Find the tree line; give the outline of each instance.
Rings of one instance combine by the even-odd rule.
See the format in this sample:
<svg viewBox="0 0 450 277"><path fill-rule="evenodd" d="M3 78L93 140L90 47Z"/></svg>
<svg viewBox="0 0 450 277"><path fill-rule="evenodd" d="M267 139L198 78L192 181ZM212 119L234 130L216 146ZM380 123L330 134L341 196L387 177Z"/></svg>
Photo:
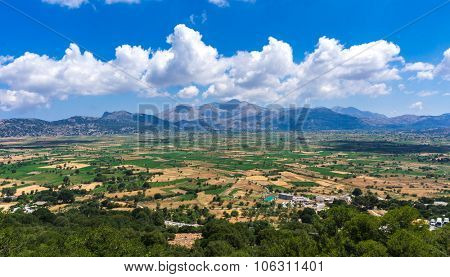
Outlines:
<svg viewBox="0 0 450 277"><path fill-rule="evenodd" d="M450 229L448 225L435 231L429 231L417 209L407 206L392 209L382 217L374 217L352 206L339 204L317 214L312 209L305 209L290 215L290 218L275 226L265 221L258 221L232 224L225 220L216 219L208 213L207 209L197 209L192 211L189 216L196 220L202 218L203 225L198 228L183 228L165 227L164 219L185 217L185 211L139 208L131 212L103 210L100 203L92 202L56 215L43 207L30 214L22 213L0 213L0 256L450 256ZM177 232L198 232L202 234L202 238L196 241L192 249L169 245L168 240L172 239Z"/></svg>

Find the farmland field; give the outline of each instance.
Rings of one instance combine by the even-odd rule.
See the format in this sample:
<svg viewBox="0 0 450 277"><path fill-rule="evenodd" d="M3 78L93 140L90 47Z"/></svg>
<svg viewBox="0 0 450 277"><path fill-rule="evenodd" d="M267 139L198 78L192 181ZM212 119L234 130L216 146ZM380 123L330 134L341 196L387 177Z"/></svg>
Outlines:
<svg viewBox="0 0 450 277"><path fill-rule="evenodd" d="M92 206L109 214L129 213L138 210L161 211L162 220L202 226L212 220L222 219L232 224L254 224L251 222L266 222L273 226L281 226L293 218L306 224L310 220L305 211L311 211L319 218L325 219L324 213L340 203L375 217L402 206L415 207L423 220L450 216L449 207L433 208L433 201L448 203L450 196L450 145L447 137L413 134L330 132L306 133L306 142L299 143L295 135L276 132L262 140L260 134L226 134L214 136L202 133L194 134L183 133L173 137L137 139L133 136L127 136L32 139L4 139L0 141L0 189L2 193L0 208L7 214L33 214L44 209L60 217ZM189 251L196 248L195 240L202 242L201 227L184 226L169 231L167 247L181 247ZM199 255L216 255L203 252Z"/></svg>

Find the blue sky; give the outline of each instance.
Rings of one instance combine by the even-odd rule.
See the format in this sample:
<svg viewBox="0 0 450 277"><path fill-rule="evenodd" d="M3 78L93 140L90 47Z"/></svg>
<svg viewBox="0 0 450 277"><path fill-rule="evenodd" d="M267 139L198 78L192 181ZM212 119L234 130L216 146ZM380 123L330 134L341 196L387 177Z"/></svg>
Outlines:
<svg viewBox="0 0 450 277"><path fill-rule="evenodd" d="M411 114L439 114L450 112L450 50L444 59L444 52L450 48L450 3L414 24L380 42L382 38L439 5L442 1L393 1L257 0L253 1L231 0L225 2L217 0L118 0L137 3L110 3L106 0L30 0L26 1L0 0L0 23L4 26L0 40L0 118L23 117L35 117L53 120L75 115L101 115L104 111L125 110L136 112L139 103L167 104L184 103L200 103L238 98L265 105L274 102L285 105L310 103L314 106L353 106L390 115ZM76 44L71 46L71 42L28 18L18 10L45 24ZM333 67L338 67L322 77L324 72ZM1 3L6 2L17 10L12 9ZM83 51L93 52L92 58ZM344 64L340 63L356 55Z"/></svg>

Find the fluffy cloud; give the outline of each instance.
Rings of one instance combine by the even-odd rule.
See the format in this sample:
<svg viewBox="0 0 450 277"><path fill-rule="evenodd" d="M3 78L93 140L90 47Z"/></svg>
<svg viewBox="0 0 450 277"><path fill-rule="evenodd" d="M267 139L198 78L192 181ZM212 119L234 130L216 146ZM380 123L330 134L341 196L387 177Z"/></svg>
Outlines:
<svg viewBox="0 0 450 277"><path fill-rule="evenodd" d="M443 58L439 64L435 65L428 63L419 62L413 63L407 63L403 69L403 71L417 71L416 75L411 79L428 80L432 80L437 77L441 78L444 80L450 81L450 48L443 53Z"/></svg>
<svg viewBox="0 0 450 277"><path fill-rule="evenodd" d="M47 99L43 96L37 93L25 91L21 90L22 91L2 90L0 88L0 110L5 111L10 111L16 109L21 109L35 107L41 105L46 105Z"/></svg>
<svg viewBox="0 0 450 277"><path fill-rule="evenodd" d="M0 56L0 65L4 64L13 60L14 58L11 56Z"/></svg>
<svg viewBox="0 0 450 277"><path fill-rule="evenodd" d="M418 71L415 78L421 80L432 80L434 77L434 75L432 71L420 71L419 73Z"/></svg>
<svg viewBox="0 0 450 277"><path fill-rule="evenodd" d="M129 74L139 79L143 76L142 75L146 70L149 63L149 59L150 51L146 50L139 46L134 46L134 47L127 45L123 45L116 48L116 59L112 63Z"/></svg>
<svg viewBox="0 0 450 277"><path fill-rule="evenodd" d="M386 82L400 79L399 71L394 64L404 60L399 56L400 48L394 44L384 41L378 41L346 48L336 40L324 37L320 38L315 50L306 56L303 62L294 63L292 47L287 43L270 37L267 44L259 51L239 51L231 57L222 57L215 48L204 43L199 33L182 25L178 25L167 41L172 47L167 50L160 50L153 53L146 75L146 80L154 86L163 87L195 84L208 87L202 97L216 97L224 100L234 98L264 102L270 102L280 100L290 103L300 97L343 97L356 94L364 94L373 96L387 94L391 89Z"/></svg>
<svg viewBox="0 0 450 277"><path fill-rule="evenodd" d="M418 62L414 63L406 63L402 71L407 72L416 72L416 73L415 77L410 78L412 79L417 79L421 80L428 79L433 79L433 71L435 67L433 64L421 62Z"/></svg>
<svg viewBox="0 0 450 277"><path fill-rule="evenodd" d="M434 71L435 76L439 76L445 80L450 81L450 48L444 52L444 56L442 60L436 67Z"/></svg>
<svg viewBox="0 0 450 277"><path fill-rule="evenodd" d="M177 94L178 97L186 99L191 98L193 98L197 96L199 92L199 89L195 86L189 86L180 90Z"/></svg>
<svg viewBox="0 0 450 277"><path fill-rule="evenodd" d="M66 7L71 8L78 8L83 4L89 3L89 0L41 0L42 2L50 4L55 4ZM130 4L136 4L141 2L141 0L102 0L107 4L125 3ZM229 1L227 0L208 0L208 2L219 7L228 7L229 5ZM242 2L254 3L257 0L238 0Z"/></svg>
<svg viewBox="0 0 450 277"><path fill-rule="evenodd" d="M231 4L229 4L229 0L208 0L208 2L215 5L219 7L227 7ZM255 0L236 0L238 1L250 3L254 3L257 1Z"/></svg>
<svg viewBox="0 0 450 277"><path fill-rule="evenodd" d="M417 63L406 63L403 69L403 71L430 71L434 69L434 65L433 65L429 63L419 62L415 62Z"/></svg>
<svg viewBox="0 0 450 277"><path fill-rule="evenodd" d="M312 96L333 97L340 97L357 94L365 94L375 96L389 93L391 89L386 82L400 79L399 70L393 65L397 62L401 62L402 58L399 56L400 48L395 44L382 40L345 48L338 40L322 37L317 45L316 50L307 56L304 62L300 63L297 77L301 84L305 84L305 80L315 80L303 90Z"/></svg>
<svg viewBox="0 0 450 277"><path fill-rule="evenodd" d="M410 109L421 110L423 109L423 102L419 101L417 102L416 102L410 105L409 109L410 107Z"/></svg>
<svg viewBox="0 0 450 277"><path fill-rule="evenodd" d="M290 44L269 37L269 44L263 47L262 51L244 52L239 52L229 59L230 69L222 80L211 85L206 92L206 96L214 95L224 98L238 98L250 100L264 100L268 102L275 101L290 103L300 97L343 97L356 94L364 94L373 96L387 94L392 89L384 82L400 79L399 72L392 64L403 60L399 55L400 47L385 41L379 41L345 48L337 40L323 37L319 41L315 50L306 56L304 61L298 64L294 62Z"/></svg>
<svg viewBox="0 0 450 277"><path fill-rule="evenodd" d="M78 8L83 4L88 3L88 0L41 0L44 2L50 4L56 4L70 8Z"/></svg>
<svg viewBox="0 0 450 277"><path fill-rule="evenodd" d="M140 3L140 0L105 0L105 3L108 4L122 3L135 4Z"/></svg>
<svg viewBox="0 0 450 277"><path fill-rule="evenodd" d="M167 37L167 43L171 44L171 48L167 50L159 50L154 52L150 61L146 77L147 81L158 86L185 85L191 83L206 85L217 80L222 77L227 65L226 60L219 57L218 51L214 48L205 44L200 33L189 28L182 24L175 26L174 33Z"/></svg>
<svg viewBox="0 0 450 277"><path fill-rule="evenodd" d="M264 99L267 101L274 101L279 95L288 85L293 74L296 70L296 66L293 60L292 49L289 44L270 37L268 45L264 46L261 51L254 51L250 52L244 51L240 51L232 57L223 59L227 66L227 71L223 73L222 78L211 84L203 96L205 97L214 96L226 99L237 98L249 100Z"/></svg>
<svg viewBox="0 0 450 277"><path fill-rule="evenodd" d="M224 7L229 6L229 4L228 0L208 0L208 2L215 5L220 7Z"/></svg>
<svg viewBox="0 0 450 277"><path fill-rule="evenodd" d="M73 9L74 8L78 8L83 4L89 3L89 0L43 0L41 1L50 4L55 4ZM104 0L105 3L108 4L124 3L133 4L140 3L140 0Z"/></svg>
<svg viewBox="0 0 450 277"><path fill-rule="evenodd" d="M13 90L22 90L37 93L44 96L46 99L54 97L63 99L72 94L91 95L96 95L127 91L145 91L148 85L141 81L140 79L148 63L148 58L149 52L139 47L133 47L126 45L116 48L116 59L108 62L102 62L95 58L92 53L86 51L82 53L77 45L71 44L61 59L57 60L44 55L42 56L28 52L9 63L0 67L0 82L6 85Z"/></svg>
<svg viewBox="0 0 450 277"><path fill-rule="evenodd" d="M168 48L151 51L138 46L123 45L116 48L115 58L109 61L101 61L88 51L81 51L77 45L71 44L62 58L57 59L28 52L17 58L1 58L5 61L0 64L0 86L10 91L33 93L16 93L14 97L29 97L34 101L24 101L25 104L35 102L39 105L54 98L65 99L75 94L82 95L96 95L126 92L133 92L143 95L153 96L182 87L176 94L181 98L198 97L201 88L204 99L210 97L224 100L235 98L263 103L279 102L284 103L296 103L297 99L345 97L358 94L372 96L384 95L391 91L392 81L400 80L402 72L410 71L431 70L431 64L419 63L405 65L398 46L383 40L348 47L344 47L338 40L325 37L320 38L314 50L298 63L294 61L292 47L286 42L270 37L267 44L257 51L239 51L231 56L220 55L217 49L204 43L200 33L183 25L177 25L167 38ZM433 74L450 77L449 70L450 51L446 51L442 62L432 70ZM7 109L13 109L16 105L9 105Z"/></svg>

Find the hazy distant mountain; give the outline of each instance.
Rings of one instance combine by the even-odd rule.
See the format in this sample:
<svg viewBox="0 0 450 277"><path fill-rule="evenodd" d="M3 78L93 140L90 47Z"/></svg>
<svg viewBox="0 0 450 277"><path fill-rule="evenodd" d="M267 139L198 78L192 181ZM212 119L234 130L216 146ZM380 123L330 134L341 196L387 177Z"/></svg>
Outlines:
<svg viewBox="0 0 450 277"><path fill-rule="evenodd" d="M406 115L390 118L389 119L385 127L394 128L398 128L421 129L444 128L450 128L450 113L449 113L438 116L426 116Z"/></svg>
<svg viewBox="0 0 450 277"><path fill-rule="evenodd" d="M314 108L316 109L311 109L307 115L304 125L304 130L346 130L363 129L369 127L361 119L353 116L337 113L327 108Z"/></svg>
<svg viewBox="0 0 450 277"><path fill-rule="evenodd" d="M383 115L366 111L362 111L352 107L347 108L335 107L331 109L325 108L280 108L274 109L262 107L245 101L232 100L227 102L216 102L200 105L202 106L180 105L155 115L135 114L126 111L106 112L100 117L90 117L78 116L56 121L47 121L36 119L14 119L0 120L0 137L24 136L93 135L128 134L142 132L168 130L190 130L194 131L227 130L273 130L278 131L301 130L312 130L316 131L325 130L394 130L429 131L444 130L447 134L450 129L450 114L445 114L438 116L426 116L406 115L390 118Z"/></svg>
<svg viewBox="0 0 450 277"><path fill-rule="evenodd" d="M106 112L101 118L76 116L67 119L50 122L36 119L16 119L0 120L0 137L25 136L63 136L83 135L92 136L99 135L130 134L144 131L161 130L171 127L171 123L151 115L137 114L133 114L123 111L110 113Z"/></svg>
<svg viewBox="0 0 450 277"><path fill-rule="evenodd" d="M133 119L133 114L126 111L118 111L116 112L106 112L102 115L101 119L103 120L107 120L125 122L132 121Z"/></svg>
<svg viewBox="0 0 450 277"><path fill-rule="evenodd" d="M337 106L330 109L333 111L338 113L347 115L362 119L387 119L387 116L377 113L375 113L367 111L362 111L356 108L352 107L348 107L346 108Z"/></svg>
<svg viewBox="0 0 450 277"><path fill-rule="evenodd" d="M266 110L266 109L257 105L234 99L227 102L220 103L216 102L201 105L197 107L183 104L184 105L178 105L172 109L168 109L157 115L160 118L174 122L181 121L191 121L202 120L207 121L214 120L218 121L227 120L234 118L239 118L239 119L254 115L259 114Z"/></svg>
<svg viewBox="0 0 450 277"><path fill-rule="evenodd" d="M388 117L382 114L366 111L362 111L356 108L352 107L345 108L341 107L333 107L332 110L338 113L343 114L349 115L354 117L362 119L362 121L373 128L396 129L402 129L417 130L441 128L450 128L450 114L445 114L438 116L428 116L406 115L399 116L393 117Z"/></svg>

